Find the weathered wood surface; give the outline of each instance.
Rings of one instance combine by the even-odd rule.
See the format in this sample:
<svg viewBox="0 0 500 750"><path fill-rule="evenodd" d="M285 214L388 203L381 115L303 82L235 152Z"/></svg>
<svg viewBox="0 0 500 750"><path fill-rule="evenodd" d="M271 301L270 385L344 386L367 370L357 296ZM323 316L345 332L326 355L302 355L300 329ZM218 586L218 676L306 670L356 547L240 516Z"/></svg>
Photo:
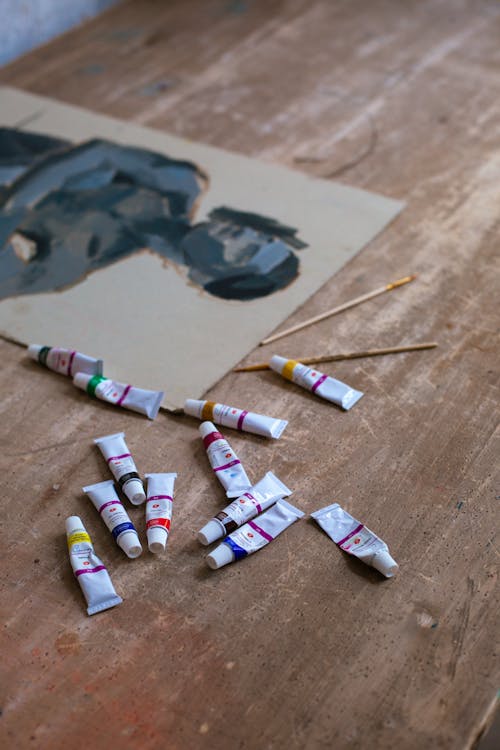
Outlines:
<svg viewBox="0 0 500 750"><path fill-rule="evenodd" d="M210 394L218 399L291 419L283 438L275 442L226 432L254 480L270 469L295 489L295 503L308 512L337 500L384 537L401 566L400 577L390 582L342 554L314 524L303 519L261 553L217 572L206 570L194 533L225 501L208 467L193 420L162 415L154 423L89 400L68 381L25 360L17 346L0 342L3 575L2 682L2 746L16 748L110 747L179 750L187 748L470 748L490 716L498 681L495 647L498 621L496 526L499 488L495 486L498 379L497 339L500 178L500 8L495 1L417 0L238 2L195 0L187 2L129 2L0 71L0 81L108 113L407 200L407 208L395 223L285 323L290 325L396 277L417 271L418 282L276 344L276 353L351 350L438 339L440 349L323 367L367 395L346 415L269 373L228 374ZM173 532L166 557L127 561L79 490L83 484L108 478L92 437L124 429L141 471L178 470ZM125 602L113 611L88 619L68 564L63 529L65 516L80 513ZM259 361L273 346L253 352L246 361Z"/></svg>

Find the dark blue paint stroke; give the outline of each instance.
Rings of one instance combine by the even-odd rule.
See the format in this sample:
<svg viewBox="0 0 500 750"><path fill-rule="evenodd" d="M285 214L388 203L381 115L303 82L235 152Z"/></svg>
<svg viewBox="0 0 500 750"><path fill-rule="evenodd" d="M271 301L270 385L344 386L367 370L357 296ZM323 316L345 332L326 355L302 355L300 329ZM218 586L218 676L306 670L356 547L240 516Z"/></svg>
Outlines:
<svg viewBox="0 0 500 750"><path fill-rule="evenodd" d="M299 260L293 250L305 247L295 230L269 217L225 207L214 209L205 222L192 225L196 205L208 184L208 177L194 163L174 159L145 149L120 145L97 138L74 146L59 140L8 129L0 129L0 186L0 299L13 296L59 290L79 282L88 274L146 248L171 261L187 267L189 278L212 295L225 299L248 300L268 295L289 285L299 274Z"/></svg>
<svg viewBox="0 0 500 750"><path fill-rule="evenodd" d="M68 146L69 142L61 139L36 133L30 133L0 126L0 207L4 203L7 193L6 188L32 166L37 159L49 153Z"/></svg>
<svg viewBox="0 0 500 750"><path fill-rule="evenodd" d="M290 246L300 248L306 246L295 237L296 231L269 218L224 207L211 212L209 216L210 221L199 224L186 234L182 242L186 265L190 268L189 277L213 295L227 299L249 300L270 294L285 287L298 276L299 260Z"/></svg>

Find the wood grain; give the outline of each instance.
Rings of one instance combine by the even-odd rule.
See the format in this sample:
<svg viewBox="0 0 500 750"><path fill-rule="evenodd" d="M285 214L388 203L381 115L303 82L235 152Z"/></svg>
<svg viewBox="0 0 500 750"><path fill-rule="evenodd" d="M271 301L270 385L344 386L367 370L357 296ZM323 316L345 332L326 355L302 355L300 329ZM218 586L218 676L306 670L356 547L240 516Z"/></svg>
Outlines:
<svg viewBox="0 0 500 750"><path fill-rule="evenodd" d="M225 431L254 481L270 468L294 490L293 501L308 513L335 500L385 538L402 569L392 582L342 554L310 520L297 523L260 554L215 573L206 569L194 533L225 501L209 470L194 419L161 415L154 423L90 400L66 380L28 361L16 346L0 341L2 521L3 531L2 746L20 748L115 747L145 750L199 748L285 749L402 748L470 748L488 721L499 678L494 651L498 618L497 557L494 534L497 511L498 290L500 57L500 10L495 0L421 0L229 2L214 0L161 3L150 0L125 4L0 70L0 81L323 176L338 175L346 182L408 201L404 214L286 322L290 325L413 269L419 282L290 337L289 345L306 356L320 351L364 349L389 340L439 340L440 348L419 355L344 362L323 369L367 394L351 412L345 414L267 371L245 379L231 372L209 394L211 398L291 420L282 438L275 442ZM108 475L91 438L123 429L141 471L178 471L172 535L166 557L126 560L79 489ZM125 602L113 611L88 619L65 554L64 517L80 513ZM140 525L141 510L131 511Z"/></svg>

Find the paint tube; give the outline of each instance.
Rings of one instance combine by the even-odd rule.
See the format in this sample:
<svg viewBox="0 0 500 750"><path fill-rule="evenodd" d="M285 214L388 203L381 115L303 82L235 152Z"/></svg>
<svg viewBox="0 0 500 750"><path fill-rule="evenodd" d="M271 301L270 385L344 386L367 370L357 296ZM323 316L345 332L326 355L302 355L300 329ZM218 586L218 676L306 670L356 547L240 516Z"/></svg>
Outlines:
<svg viewBox="0 0 500 750"><path fill-rule="evenodd" d="M234 561L242 558L257 551L270 542L290 525L305 514L282 498L276 504L257 518L257 523L253 520L248 522L225 538L223 542L210 553L206 559L209 567L216 569Z"/></svg>
<svg viewBox="0 0 500 750"><path fill-rule="evenodd" d="M276 501L292 494L291 490L278 479L272 472L268 472L259 482L252 487L250 491L245 493L231 503L214 517L198 532L198 539L202 544L207 545L227 535L273 505Z"/></svg>
<svg viewBox="0 0 500 750"><path fill-rule="evenodd" d="M67 540L71 565L75 576L79 583L88 605L87 612L89 616L110 608L122 603L122 599L116 593L107 570L95 553L91 540L79 516L70 516L65 521Z"/></svg>
<svg viewBox="0 0 500 750"><path fill-rule="evenodd" d="M144 487L139 475L134 461L125 441L125 433L122 432L94 439L94 443L98 446L109 467L115 479L126 496L132 504L137 505L143 503L146 499Z"/></svg>
<svg viewBox="0 0 500 750"><path fill-rule="evenodd" d="M82 390L86 391L89 395L108 402L145 415L153 421L156 417L165 392L147 390L117 382L99 375L92 376L84 373L76 373L73 379L73 383Z"/></svg>
<svg viewBox="0 0 500 750"><path fill-rule="evenodd" d="M129 558L136 558L142 553L142 549L137 532L118 496L115 489L113 479L82 488L97 509L116 542Z"/></svg>
<svg viewBox="0 0 500 750"><path fill-rule="evenodd" d="M91 375L102 375L103 361L88 356L77 351L54 347L44 346L33 344L28 346L28 356L39 363L56 372L72 377L76 373L82 372Z"/></svg>
<svg viewBox="0 0 500 750"><path fill-rule="evenodd" d="M226 491L227 498L233 498L238 497L246 491L251 489L251 484L245 471L240 461L221 433L217 431L214 424L209 421L205 421L199 427L199 431L203 441L207 454L209 460L214 472Z"/></svg>
<svg viewBox="0 0 500 750"><path fill-rule="evenodd" d="M269 367L277 372L287 379L323 398L338 405L348 411L364 394L354 389L344 383L322 373L315 368L304 365L299 362L275 355L270 360Z"/></svg>
<svg viewBox="0 0 500 750"><path fill-rule="evenodd" d="M220 425L256 434L261 436L279 439L287 425L288 421L266 416L210 401L187 399L184 406L184 413L204 421L208 420Z"/></svg>
<svg viewBox="0 0 500 750"><path fill-rule="evenodd" d="M336 503L310 514L327 534L342 550L358 558L376 569L386 577L391 579L398 570L398 565L389 553L387 544L343 509Z"/></svg>
<svg viewBox="0 0 500 750"><path fill-rule="evenodd" d="M174 483L177 476L177 473L153 473L144 475L147 481L146 523L148 546L150 551L156 554L164 551L168 540L171 524Z"/></svg>

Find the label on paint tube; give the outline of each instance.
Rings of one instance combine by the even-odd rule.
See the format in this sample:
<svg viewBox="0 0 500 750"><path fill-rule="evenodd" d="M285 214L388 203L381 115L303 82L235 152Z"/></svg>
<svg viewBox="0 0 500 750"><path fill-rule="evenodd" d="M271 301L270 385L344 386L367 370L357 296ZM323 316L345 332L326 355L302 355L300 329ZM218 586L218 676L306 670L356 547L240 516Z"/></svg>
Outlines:
<svg viewBox="0 0 500 750"><path fill-rule="evenodd" d="M376 541L378 537L363 525L360 524L342 540L338 544L339 547L346 552L351 554L356 550L356 554L361 553L366 550L368 546L372 546Z"/></svg>
<svg viewBox="0 0 500 750"><path fill-rule="evenodd" d="M155 527L162 527L168 532L170 531L171 521L172 497L167 495L156 495L147 499L148 520L146 522L146 530Z"/></svg>
<svg viewBox="0 0 500 750"><path fill-rule="evenodd" d="M218 520L225 526L226 534L230 533L245 523L249 519L259 514L261 507L253 494L249 493L244 493L241 497L231 503L225 510L218 513L215 517Z"/></svg>
<svg viewBox="0 0 500 750"><path fill-rule="evenodd" d="M118 542L120 535L126 531L135 531L135 528L130 519L120 500L111 500L102 504L98 509L101 516L112 534L114 539Z"/></svg>
<svg viewBox="0 0 500 750"><path fill-rule="evenodd" d="M221 472L220 477L226 472L231 472L232 467L241 463L227 442L220 433L214 432L211 437L216 442L209 447L209 458L212 468L217 472Z"/></svg>
<svg viewBox="0 0 500 750"><path fill-rule="evenodd" d="M135 464L131 456L126 457L118 457L107 460L112 472L115 476L121 488L128 481L133 478L140 478L135 466Z"/></svg>
<svg viewBox="0 0 500 750"><path fill-rule="evenodd" d="M146 519L146 529L149 549L153 554L164 552L169 536L171 523L173 503L174 485L177 473L156 473L154 474L146 474L147 484Z"/></svg>
<svg viewBox="0 0 500 750"><path fill-rule="evenodd" d="M254 522L251 521L243 527L235 531L223 541L228 545L234 554L235 560L240 559L260 549L275 538L266 532Z"/></svg>
<svg viewBox="0 0 500 750"><path fill-rule="evenodd" d="M215 474L225 489L228 497L238 497L245 491L251 489L251 484L241 462L226 440L221 433L216 430L214 425L210 422L203 422L200 426L200 430L209 461Z"/></svg>
<svg viewBox="0 0 500 750"><path fill-rule="evenodd" d="M304 365L301 367L294 366L292 376L292 381L301 386L313 392L327 379L326 375L313 368Z"/></svg>
<svg viewBox="0 0 500 750"><path fill-rule="evenodd" d="M39 362L54 371L68 376L72 376L72 371L73 361L77 352L55 347L42 347L39 354Z"/></svg>
<svg viewBox="0 0 500 750"><path fill-rule="evenodd" d="M360 396L359 392L355 391L347 385L321 372L314 368L303 365L294 366L292 378L293 382L322 397L328 400L332 400L343 408L347 410L357 401Z"/></svg>
<svg viewBox="0 0 500 750"><path fill-rule="evenodd" d="M337 503L334 503L311 514L314 519L327 534L343 551L358 558L367 564L375 568L387 578L391 578L398 569L398 565L390 554L387 544L365 526L354 518Z"/></svg>
<svg viewBox="0 0 500 750"><path fill-rule="evenodd" d="M125 398L132 386L113 381L108 379L105 379L98 383L95 389L95 395L100 398L114 404L122 405Z"/></svg>
<svg viewBox="0 0 500 750"><path fill-rule="evenodd" d="M132 454L121 454L123 455L113 456L107 459L107 463L116 479L121 487L130 477L138 478L139 476L136 469L135 463L131 455Z"/></svg>
<svg viewBox="0 0 500 750"><path fill-rule="evenodd" d="M146 510L146 528L160 527L169 532L171 524L173 497L173 487L177 473L170 473L168 474L146 474L145 476L148 481L148 492ZM171 494L164 494L168 491Z"/></svg>

